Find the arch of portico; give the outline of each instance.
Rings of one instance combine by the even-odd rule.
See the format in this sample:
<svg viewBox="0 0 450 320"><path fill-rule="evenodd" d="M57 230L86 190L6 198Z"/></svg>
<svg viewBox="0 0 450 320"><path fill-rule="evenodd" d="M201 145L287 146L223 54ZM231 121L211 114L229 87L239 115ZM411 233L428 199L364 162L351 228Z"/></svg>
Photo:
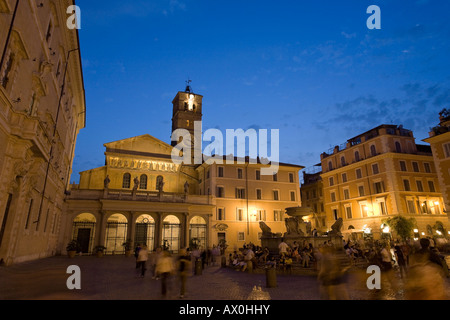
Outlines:
<svg viewBox="0 0 450 320"><path fill-rule="evenodd" d="M102 245L106 247L106 254L121 254L125 252L122 243L130 239L135 247L139 243L144 242L150 250L161 247L168 241L172 243L170 250L176 253L180 248L189 247L191 238L192 226L197 230L200 224L204 233L202 234L203 244L206 248L209 242L209 238L210 214L197 214L185 212L162 212L128 211L116 211L90 210L92 211L72 212L71 227L71 232L67 241L78 238L78 232L80 221L89 216L90 226L88 250L84 250L83 253L92 253L94 247L98 245ZM194 237L199 237L196 233ZM87 234L87 230L83 231Z"/></svg>

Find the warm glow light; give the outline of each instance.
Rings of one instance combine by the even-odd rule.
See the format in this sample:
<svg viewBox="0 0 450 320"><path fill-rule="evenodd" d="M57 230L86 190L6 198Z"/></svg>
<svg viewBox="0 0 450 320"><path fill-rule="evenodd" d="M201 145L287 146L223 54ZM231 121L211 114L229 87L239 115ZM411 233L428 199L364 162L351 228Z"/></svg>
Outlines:
<svg viewBox="0 0 450 320"><path fill-rule="evenodd" d="M414 233L418 233L418 229L414 229L414 231L413 229Z"/></svg>
<svg viewBox="0 0 450 320"><path fill-rule="evenodd" d="M441 231L437 230L436 229L436 233L439 235L442 235Z"/></svg>
<svg viewBox="0 0 450 320"><path fill-rule="evenodd" d="M433 203L437 206L440 204L438 203L440 202L436 201Z"/></svg>
<svg viewBox="0 0 450 320"><path fill-rule="evenodd" d="M423 232L420 234L424 236L426 234Z"/></svg>
<svg viewBox="0 0 450 320"><path fill-rule="evenodd" d="M390 230L389 226L385 226L387 227L384 227L382 231L384 232L382 233L389 233L390 231Z"/></svg>

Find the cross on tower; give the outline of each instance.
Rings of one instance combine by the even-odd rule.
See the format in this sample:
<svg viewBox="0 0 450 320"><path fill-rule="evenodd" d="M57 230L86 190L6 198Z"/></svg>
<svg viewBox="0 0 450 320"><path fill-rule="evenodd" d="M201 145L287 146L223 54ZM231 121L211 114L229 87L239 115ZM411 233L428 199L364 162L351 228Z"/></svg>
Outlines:
<svg viewBox="0 0 450 320"><path fill-rule="evenodd" d="M188 80L186 82L186 90L184 91L191 93L192 91L192 87L191 89L190 83L193 81L188 78Z"/></svg>

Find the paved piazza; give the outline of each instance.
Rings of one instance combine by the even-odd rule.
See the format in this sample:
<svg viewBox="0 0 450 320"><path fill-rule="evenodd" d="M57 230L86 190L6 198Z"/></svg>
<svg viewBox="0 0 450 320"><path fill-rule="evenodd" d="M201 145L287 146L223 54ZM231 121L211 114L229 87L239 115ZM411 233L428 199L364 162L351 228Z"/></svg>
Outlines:
<svg viewBox="0 0 450 320"><path fill-rule="evenodd" d="M19 264L8 267L0 267L0 277L2 284L0 288L0 300L7 300L175 300L179 301L179 287L178 278L174 276L169 282L169 291L166 297L161 296L161 280L153 279L148 273L145 278L141 278L136 275L134 257L116 256L107 256L100 258L89 256L78 256L71 259L64 256L58 256ZM252 273L238 271L228 268L222 268L218 265L205 267L201 275L189 275L187 282L187 293L183 300L237 300L242 301L251 299L254 287L260 287L267 298L271 300L322 300L316 276L313 271L296 270L290 275L277 273L277 286L273 288L266 287L266 277L264 269L259 269ZM403 300L402 280L397 277L397 288L392 288L382 282L382 290L369 290L366 286L367 276L364 269L355 267L348 272L347 283L347 289L351 300ZM76 265L80 267L81 281L81 289L69 290L66 283L71 274L66 272L69 265ZM450 279L446 278L446 290L450 293Z"/></svg>

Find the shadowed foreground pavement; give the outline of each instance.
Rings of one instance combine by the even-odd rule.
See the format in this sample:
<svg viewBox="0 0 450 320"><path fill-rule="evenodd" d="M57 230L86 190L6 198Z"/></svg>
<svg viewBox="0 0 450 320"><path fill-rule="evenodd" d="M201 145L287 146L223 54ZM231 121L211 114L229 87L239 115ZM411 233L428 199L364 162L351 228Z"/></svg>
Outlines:
<svg viewBox="0 0 450 320"><path fill-rule="evenodd" d="M179 300L179 285L178 278L174 276L169 282L169 293L165 298L161 294L161 280L152 279L149 273L145 278L139 278L136 274L134 257L116 256L107 256L100 258L89 256L78 256L72 259L65 256L58 256L15 265L8 267L0 266L0 300L162 300ZM188 277L186 300L248 300L250 294L255 286L261 286L262 290L270 295L270 300L321 300L318 282L314 274L277 275L277 288L267 288L264 270L260 270L251 274L234 270L229 268L221 268L220 263L215 266L207 266L200 275L192 275ZM347 288L351 300L371 300L376 299L385 300L403 300L402 280L398 279L396 288L382 285L382 290L368 290L366 286L367 274L361 269L354 269L349 272L347 280ZM71 274L66 273L69 265L76 265L80 267L81 273L81 289L68 290L66 283ZM446 288L450 293L450 280L446 278Z"/></svg>

